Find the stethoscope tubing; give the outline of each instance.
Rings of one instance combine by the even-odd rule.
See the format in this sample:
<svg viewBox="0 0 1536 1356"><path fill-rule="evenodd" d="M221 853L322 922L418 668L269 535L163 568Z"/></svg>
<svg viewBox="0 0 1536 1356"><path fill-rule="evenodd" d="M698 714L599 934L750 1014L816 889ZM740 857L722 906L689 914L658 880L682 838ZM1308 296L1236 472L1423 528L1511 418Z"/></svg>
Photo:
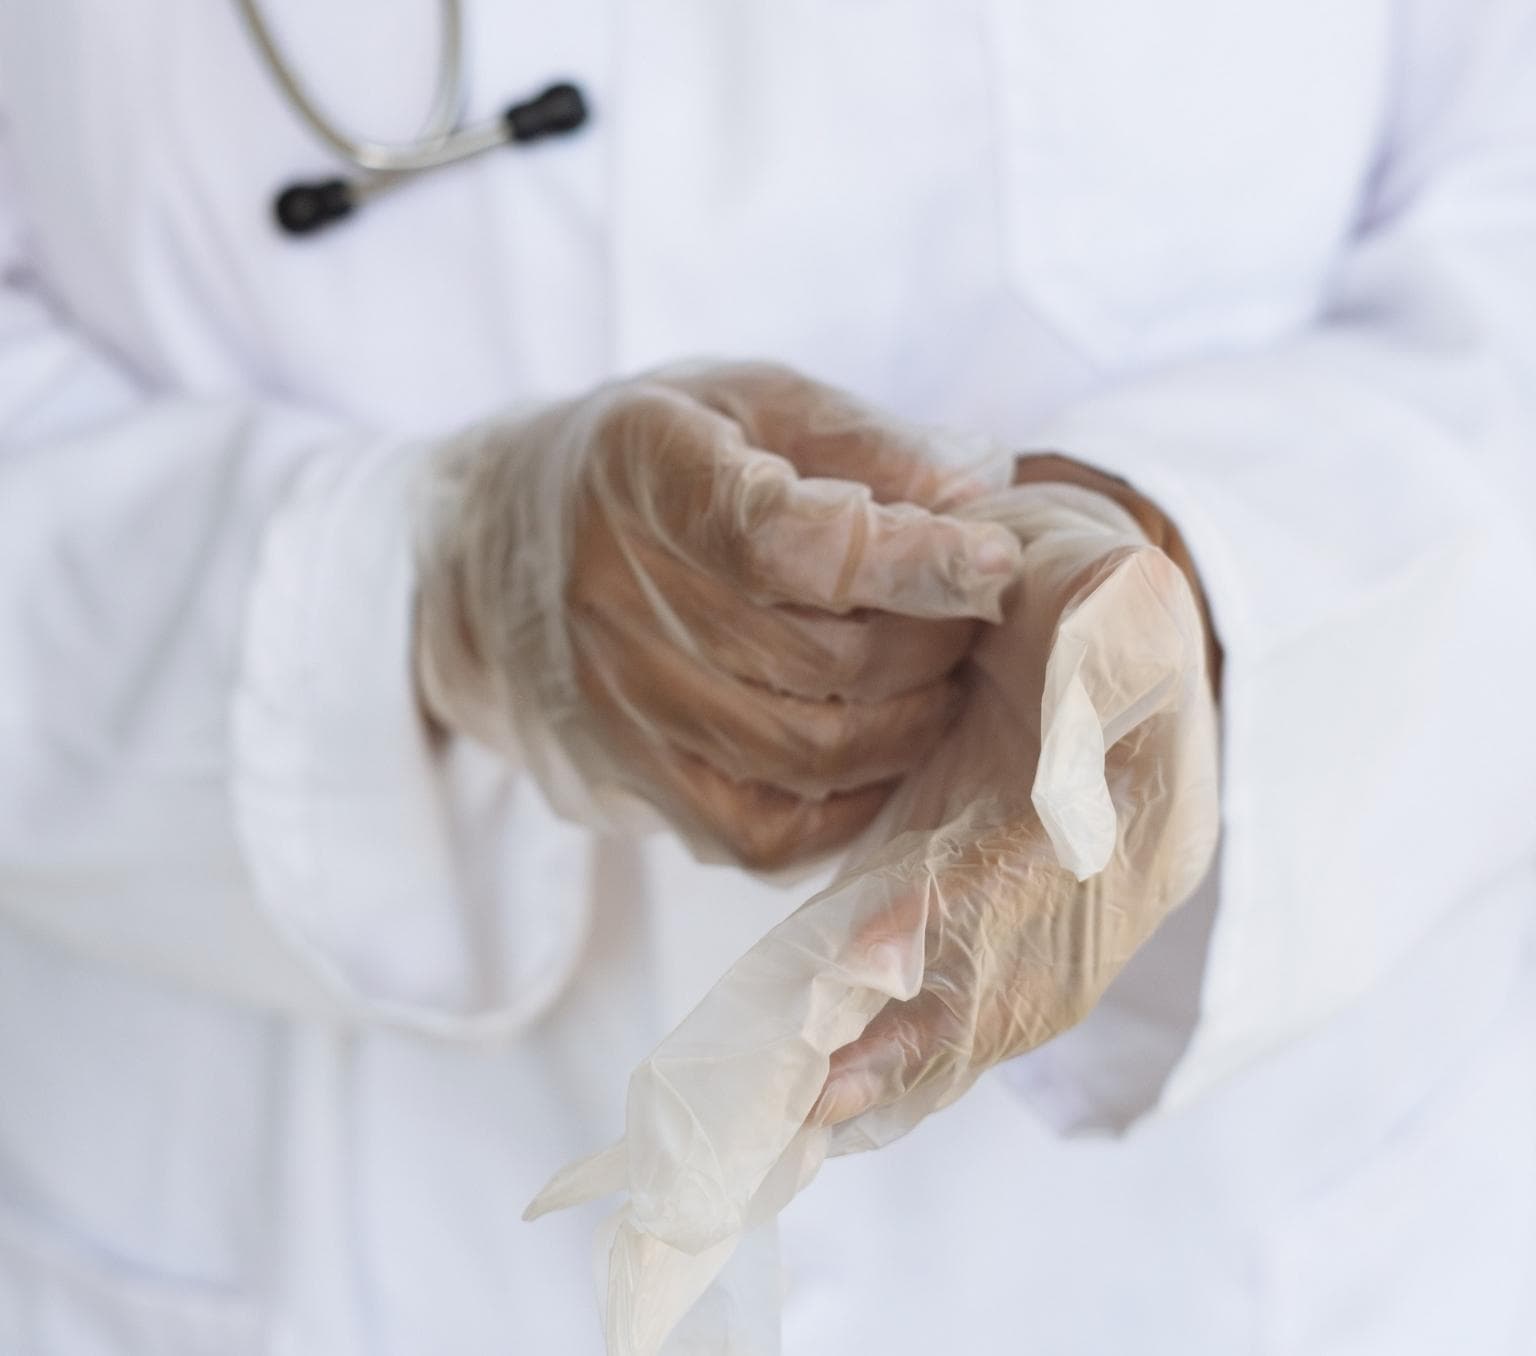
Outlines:
<svg viewBox="0 0 1536 1356"><path fill-rule="evenodd" d="M356 167L379 175L404 175L448 165L504 144L509 139L505 121L499 117L464 129L457 126L463 107L462 43L463 29L461 0L439 0L440 23L437 79L432 105L420 136L411 142L391 143L357 137L340 128L323 111L296 74L273 35L257 0L236 0L251 36L294 111L318 138ZM378 189L388 185L381 183L371 186Z"/></svg>

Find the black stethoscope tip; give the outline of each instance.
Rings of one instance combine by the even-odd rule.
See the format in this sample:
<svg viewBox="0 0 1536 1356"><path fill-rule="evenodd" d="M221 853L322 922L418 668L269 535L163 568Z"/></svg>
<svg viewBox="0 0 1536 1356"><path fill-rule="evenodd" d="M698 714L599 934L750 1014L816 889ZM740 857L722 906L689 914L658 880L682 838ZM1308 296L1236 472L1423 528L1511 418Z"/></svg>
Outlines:
<svg viewBox="0 0 1536 1356"><path fill-rule="evenodd" d="M574 132L586 123L589 115L588 105L580 88L571 82L560 82L549 87L533 99L512 106L504 113L504 122L510 141L526 143L550 136Z"/></svg>
<svg viewBox="0 0 1536 1356"><path fill-rule="evenodd" d="M352 214L375 187L403 180L425 169L474 156L498 144L497 140L477 140L473 134L455 134L466 148L420 166L349 180L340 178L290 185L278 194L273 204L275 220L285 235L300 236L315 233L333 222ZM577 131L589 120L589 108L582 90L571 82L554 83L532 99L510 106L501 117L500 141L521 145ZM451 135L434 150L452 149L457 141Z"/></svg>
<svg viewBox="0 0 1536 1356"><path fill-rule="evenodd" d="M275 219L283 231L291 235L309 234L350 214L356 206L350 184L339 178L319 182L294 184L280 192L274 202Z"/></svg>

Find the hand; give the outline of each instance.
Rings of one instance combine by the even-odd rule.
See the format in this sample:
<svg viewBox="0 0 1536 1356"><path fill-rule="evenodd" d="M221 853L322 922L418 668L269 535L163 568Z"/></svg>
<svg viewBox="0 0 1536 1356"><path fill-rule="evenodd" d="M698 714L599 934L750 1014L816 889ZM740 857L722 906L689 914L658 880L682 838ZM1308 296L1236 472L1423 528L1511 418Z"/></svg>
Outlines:
<svg viewBox="0 0 1536 1356"><path fill-rule="evenodd" d="M752 865L773 866L845 843L875 815L893 784L931 750L959 708L955 668L973 642L977 619L994 619L1019 557L1015 538L999 526L943 515L966 491L930 461L924 437L779 367L737 366L664 374L618 384L514 422L484 426L460 438L437 461L437 501L422 553L417 662L424 705L443 724L527 760L561 809L596 816L616 791L639 794L686 831Z"/></svg>
<svg viewBox="0 0 1536 1356"><path fill-rule="evenodd" d="M972 653L964 715L897 791L848 870L749 949L630 1077L624 1137L615 1147L563 1168L528 1208L528 1218L621 1190L628 1192L609 1241L607 1330L611 1349L650 1353L718 1272L743 1231L772 1217L813 1178L825 1155L884 1145L962 1094L986 1068L1039 1045L1079 1020L1164 917L1194 890L1212 859L1218 824L1215 714L1199 608L1187 578L1114 501L1071 485L1035 484L1008 490L973 507L1017 532L1023 551L1018 583Z"/></svg>
<svg viewBox="0 0 1536 1356"><path fill-rule="evenodd" d="M908 947L920 939L920 987L914 996L886 1003L856 1040L836 1051L811 1120L839 1127L832 1146L842 1152L885 1143L960 1095L987 1068L1038 1046L1080 1020L1167 913L1191 894L1209 865L1217 833L1217 766L1214 704L1207 675L1205 627L1185 573L1104 498L1063 486L1037 485L990 501L988 511L1015 526L1025 546L1021 586L1002 625L983 638L972 658L975 686L961 722L891 806L894 834L910 836L912 848L848 876L845 888L873 892L890 902L861 926L860 945ZM1029 795L1020 769L1035 769Z"/></svg>

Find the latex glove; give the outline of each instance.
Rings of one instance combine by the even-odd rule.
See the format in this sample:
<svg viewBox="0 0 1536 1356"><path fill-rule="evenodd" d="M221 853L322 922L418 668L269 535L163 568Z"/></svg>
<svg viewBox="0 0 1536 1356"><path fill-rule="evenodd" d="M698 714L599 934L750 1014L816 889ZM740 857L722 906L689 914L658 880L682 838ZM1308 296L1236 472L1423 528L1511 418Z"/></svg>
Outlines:
<svg viewBox="0 0 1536 1356"><path fill-rule="evenodd" d="M560 1173L530 1208L530 1216L623 1188L629 1192L606 1254L609 1352L647 1356L713 1279L744 1229L768 1219L813 1177L825 1154L884 1145L963 1093L986 1067L1039 1045L1081 1018L1160 920L1193 891L1210 863L1218 830L1216 727L1200 613L1186 577L1113 501L1073 486L1037 485L1003 492L967 509L1008 524L1024 543L1019 585L972 654L967 710L934 754L904 784L841 877L753 946L631 1077L623 1142Z"/></svg>
<svg viewBox="0 0 1536 1356"><path fill-rule="evenodd" d="M893 890L890 907L861 937L865 946L922 939L921 983L916 995L887 1003L855 1042L837 1050L811 1120L837 1125L834 1153L884 1144L959 1096L990 1066L1035 1048L1080 1020L1171 909L1190 896L1210 865L1218 832L1217 725L1202 612L1182 564L1144 542L1139 524L1103 496L1061 485L1040 485L991 500L987 511L1016 529L1024 542L1023 593L973 655L974 692L959 726L892 805L892 831L918 838L907 858L864 868L892 883L911 875L911 887ZM1027 795L1018 770L1034 769Z"/></svg>
<svg viewBox="0 0 1536 1356"><path fill-rule="evenodd" d="M436 460L435 502L420 558L419 670L424 706L441 723L527 761L559 810L601 824L633 794L658 807L705 852L720 848L751 865L772 866L844 843L873 818L893 784L932 748L959 708L954 668L972 643L977 619L995 619L1019 552L1005 529L933 513L964 498L965 487L931 460L932 439L782 368L742 365L658 373L464 435Z"/></svg>

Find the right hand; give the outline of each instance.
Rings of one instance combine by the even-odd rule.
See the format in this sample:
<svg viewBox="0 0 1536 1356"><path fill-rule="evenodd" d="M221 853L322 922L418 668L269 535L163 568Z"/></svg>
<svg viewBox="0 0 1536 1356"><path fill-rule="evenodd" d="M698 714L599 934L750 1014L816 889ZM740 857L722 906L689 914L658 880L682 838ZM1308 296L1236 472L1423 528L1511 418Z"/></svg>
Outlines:
<svg viewBox="0 0 1536 1356"><path fill-rule="evenodd" d="M1018 563L1018 543L1004 527L943 516L966 492L928 459L921 435L785 368L740 365L669 373L612 385L516 422L486 425L453 442L436 463L437 504L422 551L417 664L424 704L440 723L528 761L560 809L591 818L613 790L641 794L695 841L762 868L814 855L848 841L875 815L893 783L924 758L958 709L954 668L969 649L978 619L995 620Z"/></svg>

